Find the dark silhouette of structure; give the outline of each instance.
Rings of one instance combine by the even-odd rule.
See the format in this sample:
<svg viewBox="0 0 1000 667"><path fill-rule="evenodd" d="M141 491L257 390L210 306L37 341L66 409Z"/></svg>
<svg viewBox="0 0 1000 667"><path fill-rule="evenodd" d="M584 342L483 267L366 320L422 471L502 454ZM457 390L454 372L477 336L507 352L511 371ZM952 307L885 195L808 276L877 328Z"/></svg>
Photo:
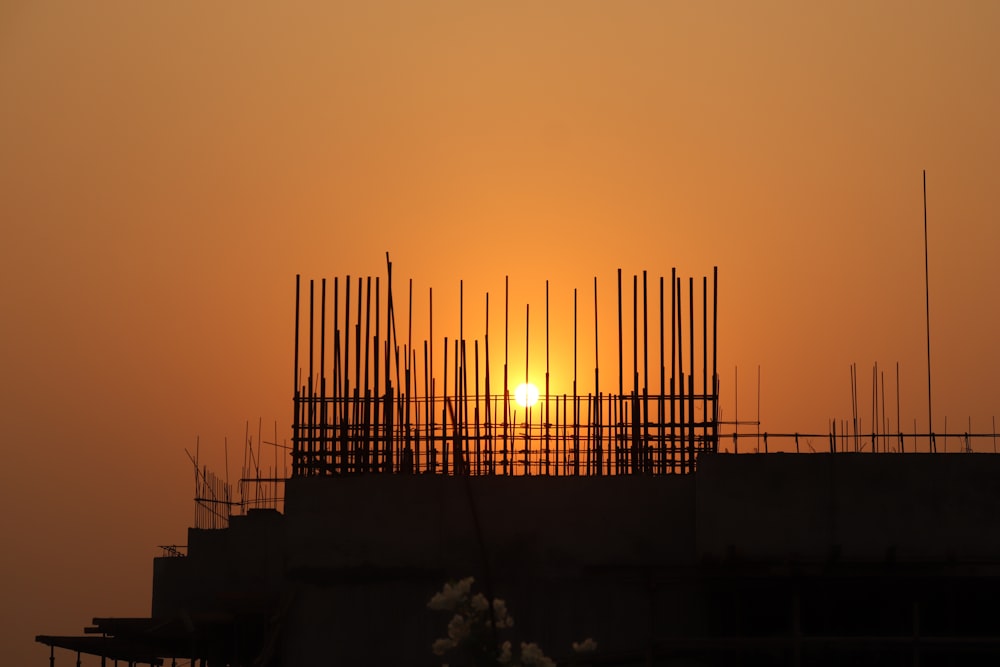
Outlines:
<svg viewBox="0 0 1000 667"><path fill-rule="evenodd" d="M189 530L187 548L170 548L154 562L152 608L149 618L98 618L82 637L37 636L40 643L57 648L135 664L268 665L437 665L429 646L444 630L425 604L446 580L474 575L488 595L507 599L519 637L540 643L560 664L573 660L569 643L590 635L600 646L588 663L613 665L922 665L975 663L1000 657L1000 504L1000 458L987 454L873 454L839 451L833 436L829 453L721 455L715 360L716 282L713 278L710 329L707 278L701 292L701 345L697 344L694 281L690 279L685 320L682 282L672 275L668 314L662 278L658 290L658 328L660 369L649 382L647 280L633 277L633 386L624 390L621 279L619 272L619 391L603 394L595 361L593 392L554 397L545 386L536 414L515 420L505 359L501 393L492 389L488 330L483 340L484 356L462 336L442 347L448 359L439 392L428 345L421 366L411 342L397 343L390 267L381 317L379 280L358 281L354 310L350 304L353 281L333 282L333 328L328 332L326 282L309 285L307 331L302 331L300 283L297 279L292 474L284 484L283 510L259 507L257 494L235 515L229 489L202 470L196 495L206 521Z"/></svg>

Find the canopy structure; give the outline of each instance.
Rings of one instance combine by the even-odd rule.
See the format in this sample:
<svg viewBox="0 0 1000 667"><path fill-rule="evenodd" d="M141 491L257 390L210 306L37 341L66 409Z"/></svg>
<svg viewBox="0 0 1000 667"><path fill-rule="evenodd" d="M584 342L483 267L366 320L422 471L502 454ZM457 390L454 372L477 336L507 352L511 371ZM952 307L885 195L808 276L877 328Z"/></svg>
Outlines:
<svg viewBox="0 0 1000 667"><path fill-rule="evenodd" d="M100 636L58 636L42 635L36 636L35 640L53 649L50 655L50 664L54 664L54 649L59 648L80 654L100 656L104 665L106 659L125 662L131 665L147 665L158 666L164 664L162 659L150 644L128 634L105 634L105 629L99 626L91 628L86 628L85 632L91 634L101 632ZM123 622L135 629L142 627L138 634L145 634L155 627L153 619L130 619L103 619L115 622ZM94 619L96 624L102 619Z"/></svg>
<svg viewBox="0 0 1000 667"><path fill-rule="evenodd" d="M102 657L102 665L108 660L135 665L161 666L167 658L174 665L177 659L210 662L219 656L229 660L235 645L232 639L241 634L240 625L235 616L228 614L201 614L197 616L176 616L168 619L148 618L94 618L92 627L84 628L84 636L60 636L38 635L35 641L53 648L49 664L55 665L54 649L58 648L76 653Z"/></svg>

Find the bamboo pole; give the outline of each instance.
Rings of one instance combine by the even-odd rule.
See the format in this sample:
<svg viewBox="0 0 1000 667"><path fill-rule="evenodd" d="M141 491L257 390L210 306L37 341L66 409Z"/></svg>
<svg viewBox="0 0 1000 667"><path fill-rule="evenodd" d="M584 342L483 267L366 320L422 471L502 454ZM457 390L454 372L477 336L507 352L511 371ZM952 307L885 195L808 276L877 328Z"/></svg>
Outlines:
<svg viewBox="0 0 1000 667"><path fill-rule="evenodd" d="M678 348L677 305L678 296L677 287L676 268L671 268L671 365L670 388L670 464L672 473L677 473L677 455L676 438L677 434L675 429L676 419L676 394Z"/></svg>
<svg viewBox="0 0 1000 667"><path fill-rule="evenodd" d="M707 309L707 277L703 275L702 280L702 361L702 412L703 426L701 427L703 436L707 436L709 432L709 409L708 364ZM703 448L707 448L708 444L707 440Z"/></svg>
<svg viewBox="0 0 1000 667"><path fill-rule="evenodd" d="M447 433L448 427L448 347L448 337L445 336L443 350L443 388L442 397L443 401L442 408L441 426L442 432L442 472L447 475L449 468L449 442Z"/></svg>
<svg viewBox="0 0 1000 667"><path fill-rule="evenodd" d="M545 286L545 390L544 421L543 425L544 429L545 463L545 475L550 474L550 407L549 403L550 395L550 369L549 346L549 281L546 279Z"/></svg>
<svg viewBox="0 0 1000 667"><path fill-rule="evenodd" d="M321 280L320 336L320 359L319 363L320 385L320 399L319 406L320 410L319 423L319 461L326 473L327 455L329 446L327 424L328 408L326 398L325 355L326 327L326 278Z"/></svg>
<svg viewBox="0 0 1000 667"><path fill-rule="evenodd" d="M481 442L480 413L479 370L479 342L477 338L474 342L474 428L475 456L475 471L477 475L482 474L482 453Z"/></svg>
<svg viewBox="0 0 1000 667"><path fill-rule="evenodd" d="M572 386L573 404L573 459L574 463L573 474L578 476L579 472L579 407L578 384L578 311L577 288L573 289L573 338L574 342L573 347L573 382Z"/></svg>
<svg viewBox="0 0 1000 667"><path fill-rule="evenodd" d="M503 424L502 428L503 432L503 455L502 462L504 474L508 474L512 456L508 454L509 436L509 381L508 377L509 361L509 276L505 276L505 325L503 387Z"/></svg>
<svg viewBox="0 0 1000 667"><path fill-rule="evenodd" d="M714 451L718 451L718 433L719 411L718 399L719 393L719 379L717 363L717 342L718 306L718 266L713 267L713 322L712 326L713 336L712 361L713 393L713 444Z"/></svg>
<svg viewBox="0 0 1000 667"><path fill-rule="evenodd" d="M659 357L660 365L659 369L658 422L657 436L658 440L658 470L662 475L666 472L665 429L664 421L666 416L665 403L665 361L664 356L665 352L664 309L664 278L660 275L659 280Z"/></svg>
<svg viewBox="0 0 1000 667"><path fill-rule="evenodd" d="M429 287L429 337L428 341L429 361L428 361L430 381L430 390L428 396L428 411L429 415L428 424L430 443L430 460L431 472L436 472L437 457L438 451L437 443L436 418L436 406L434 366L433 357L434 342L433 327L433 288Z"/></svg>
<svg viewBox="0 0 1000 667"><path fill-rule="evenodd" d="M649 446L649 393L648 334L648 304L647 281L647 272L643 270L642 277L643 323L643 373L642 396L642 414L641 418L642 428L641 455L641 464L642 472L649 472L650 459Z"/></svg>
<svg viewBox="0 0 1000 667"><path fill-rule="evenodd" d="M633 382L632 395L629 408L631 412L631 439L631 454L629 464L630 472L634 474L640 471L640 420L641 416L639 408L639 378L638 355L638 276L634 273L633 279Z"/></svg>
<svg viewBox="0 0 1000 667"><path fill-rule="evenodd" d="M899 363L897 360L896 365L896 399L897 415L896 428L898 435L899 452L904 453L904 443L900 417L900 400L899 367Z"/></svg>
<svg viewBox="0 0 1000 667"><path fill-rule="evenodd" d="M354 380L355 394L356 396L361 383L361 373L360 366L362 346L361 345L361 327L362 305L362 295L363 279L359 275L358 279L357 302L357 314L355 324L355 376Z"/></svg>
<svg viewBox="0 0 1000 667"><path fill-rule="evenodd" d="M485 325L484 342L485 360L484 358L485 372L484 399L485 403L486 435L486 446L487 470L490 475L495 474L494 463L494 434L492 426L494 422L492 418L490 401L491 393L490 370L489 333L489 294L487 291L485 302Z"/></svg>
<svg viewBox="0 0 1000 667"><path fill-rule="evenodd" d="M381 396L380 391L380 359L381 355L380 322L380 276L375 276L375 321L373 341L373 395L375 403L373 411L373 423L372 427L375 438L373 445L372 461L373 471L378 472L380 463L380 450L384 449L383 444L384 437L380 429L383 422L380 409Z"/></svg>
<svg viewBox="0 0 1000 667"><path fill-rule="evenodd" d="M676 280L676 302L675 323L677 334L677 340L678 406L678 426L680 442L678 444L678 453L681 473L685 474L687 470L685 426L684 396L685 392L684 370L682 310L682 293L681 280L678 276Z"/></svg>
<svg viewBox="0 0 1000 667"><path fill-rule="evenodd" d="M526 304L525 337L525 375L524 384L528 385L529 373L530 313L530 304ZM529 474L529 440L528 436L530 427L530 407L524 405L525 411L524 442L524 470L525 474Z"/></svg>
<svg viewBox="0 0 1000 667"><path fill-rule="evenodd" d="M372 422L372 397L370 383L370 371L371 361L370 357L371 331L371 297L372 287L370 275L366 279L366 309L364 339L364 371L363 394L363 430L365 442L361 465L364 472L370 472L372 463L372 455L375 439L371 428Z"/></svg>
<svg viewBox="0 0 1000 667"><path fill-rule="evenodd" d="M351 309L350 304L351 288L352 282L349 274L345 281L345 318L344 341L344 352L342 360L344 377L343 382L344 415L341 419L346 421L348 410L348 400L350 396L350 378L349 373L350 363L350 317ZM346 434L346 428L343 432Z"/></svg>
<svg viewBox="0 0 1000 667"><path fill-rule="evenodd" d="M295 284L294 344L293 365L293 418L292 422L293 462L293 474L298 474L301 459L300 426L299 418L300 414L299 375L300 301L300 275L296 273Z"/></svg>
<svg viewBox="0 0 1000 667"><path fill-rule="evenodd" d="M308 442L310 474L316 474L315 466L316 446L315 429L314 374L314 281L310 279L309 300L309 350L308 361L309 365L307 394L308 398L309 409L307 418L309 427L308 434Z"/></svg>
<svg viewBox="0 0 1000 667"><path fill-rule="evenodd" d="M928 420L929 452L936 453L936 447L933 428L931 386L931 356L929 310L929 260L927 214L927 201L926 170L923 170L923 211L925 258L925 294L926 316L927 370Z"/></svg>
<svg viewBox="0 0 1000 667"><path fill-rule="evenodd" d="M695 402L694 382L695 372L695 327L694 304L694 278L689 276L689 357L690 361L688 383L689 444L688 472L693 472L695 468L695 459L696 439L694 410Z"/></svg>
<svg viewBox="0 0 1000 667"><path fill-rule="evenodd" d="M424 418L425 424L425 428L429 429L430 427L433 411L431 403L428 354L429 356L429 344L426 339L423 344L424 360L424 394L425 398L424 405L425 413ZM432 473L434 472L432 431L431 433L428 429L425 433L426 445L425 449L426 453L426 464L424 469Z"/></svg>

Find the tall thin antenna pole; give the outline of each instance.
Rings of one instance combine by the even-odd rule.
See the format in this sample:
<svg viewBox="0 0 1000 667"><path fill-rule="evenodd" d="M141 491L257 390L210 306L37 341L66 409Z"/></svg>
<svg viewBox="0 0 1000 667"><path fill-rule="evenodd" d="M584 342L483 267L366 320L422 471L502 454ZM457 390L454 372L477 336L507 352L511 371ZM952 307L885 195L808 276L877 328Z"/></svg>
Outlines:
<svg viewBox="0 0 1000 667"><path fill-rule="evenodd" d="M738 453L739 420L738 413L738 365L734 365L734 396L735 400L734 411L734 435L733 439L734 449L734 453Z"/></svg>
<svg viewBox="0 0 1000 667"><path fill-rule="evenodd" d="M928 430L930 451L936 451L933 435L931 387L931 359L930 336L929 313L929 274L927 216L927 203L926 170L923 170L923 200L924 222L925 260L925 289L926 323L927 357L928 401Z"/></svg>
<svg viewBox="0 0 1000 667"><path fill-rule="evenodd" d="M900 396L899 373L899 363L897 360L896 365L896 391L897 415L896 428L898 436L900 454L904 452L904 447L900 417Z"/></svg>
<svg viewBox="0 0 1000 667"><path fill-rule="evenodd" d="M757 431L757 440L758 454L759 452L760 428L760 386L761 382L760 377L760 366L758 363L757 372L757 413L756 417Z"/></svg>

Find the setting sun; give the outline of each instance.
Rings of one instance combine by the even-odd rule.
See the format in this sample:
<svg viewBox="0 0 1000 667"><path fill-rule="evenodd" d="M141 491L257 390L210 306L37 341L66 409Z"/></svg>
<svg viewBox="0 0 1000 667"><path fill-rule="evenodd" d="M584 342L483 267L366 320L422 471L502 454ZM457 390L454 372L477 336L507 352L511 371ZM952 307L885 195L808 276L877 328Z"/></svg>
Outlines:
<svg viewBox="0 0 1000 667"><path fill-rule="evenodd" d="M515 389L515 399L517 403L523 407L529 408L538 402L539 395L539 390L534 384L528 383L522 383Z"/></svg>

